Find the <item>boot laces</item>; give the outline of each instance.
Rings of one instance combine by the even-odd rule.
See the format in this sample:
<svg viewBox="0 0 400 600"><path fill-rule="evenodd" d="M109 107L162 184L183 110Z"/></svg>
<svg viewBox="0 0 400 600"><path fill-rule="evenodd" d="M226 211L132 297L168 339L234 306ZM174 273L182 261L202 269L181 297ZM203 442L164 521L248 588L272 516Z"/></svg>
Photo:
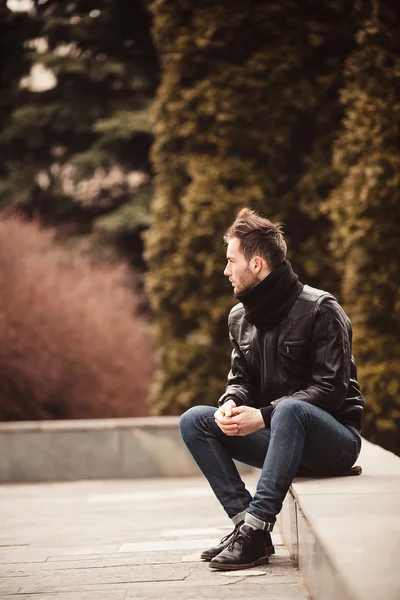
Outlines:
<svg viewBox="0 0 400 600"><path fill-rule="evenodd" d="M236 525L234 530L225 536L221 539L220 544L222 544L228 540L231 536L234 537L235 537L236 534L240 527L240 524Z"/></svg>
<svg viewBox="0 0 400 600"><path fill-rule="evenodd" d="M236 531L235 531L231 541L228 547L229 552L234 550L234 544L237 542L241 542L246 545L250 544L251 540L249 536L245 533L240 530L240 526Z"/></svg>

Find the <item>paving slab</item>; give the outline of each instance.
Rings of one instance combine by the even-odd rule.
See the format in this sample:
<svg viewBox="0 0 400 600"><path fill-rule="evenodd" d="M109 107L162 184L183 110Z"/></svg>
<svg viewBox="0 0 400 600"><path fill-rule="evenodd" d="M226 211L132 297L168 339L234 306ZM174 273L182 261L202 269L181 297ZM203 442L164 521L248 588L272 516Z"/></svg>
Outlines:
<svg viewBox="0 0 400 600"><path fill-rule="evenodd" d="M221 572L210 570L208 563L200 560L200 551L219 541L232 527L205 481L195 478L120 480L12 485L0 485L0 512L3 521L0 530L0 596L2 600L106 600L159 599L162 593L163 600L192 598L233 599L245 598L250 595L252 599L306 600L307 595L298 571L293 564L278 531L272 532L276 551L269 565L239 572ZM251 492L255 489L256 480L254 474L245 479Z"/></svg>

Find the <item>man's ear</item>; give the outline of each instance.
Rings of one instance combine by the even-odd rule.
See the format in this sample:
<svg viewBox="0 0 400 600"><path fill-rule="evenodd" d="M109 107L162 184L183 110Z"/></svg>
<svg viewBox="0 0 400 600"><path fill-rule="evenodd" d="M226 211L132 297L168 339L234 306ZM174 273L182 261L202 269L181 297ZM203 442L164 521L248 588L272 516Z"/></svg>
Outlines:
<svg viewBox="0 0 400 600"><path fill-rule="evenodd" d="M255 256L253 259L253 266L252 268L253 272L257 274L261 272L262 271L264 262L262 258L258 256Z"/></svg>

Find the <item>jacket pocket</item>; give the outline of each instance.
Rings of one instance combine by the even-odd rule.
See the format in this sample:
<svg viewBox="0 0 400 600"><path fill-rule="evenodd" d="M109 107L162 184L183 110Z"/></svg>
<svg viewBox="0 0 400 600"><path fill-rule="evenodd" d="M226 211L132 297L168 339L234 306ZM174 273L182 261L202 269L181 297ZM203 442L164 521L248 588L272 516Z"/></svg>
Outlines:
<svg viewBox="0 0 400 600"><path fill-rule="evenodd" d="M299 361L304 352L306 347L307 340L284 340L278 349L279 353L292 360Z"/></svg>
<svg viewBox="0 0 400 600"><path fill-rule="evenodd" d="M245 356L247 356L249 354L251 346L250 344L240 344L239 346L241 353Z"/></svg>

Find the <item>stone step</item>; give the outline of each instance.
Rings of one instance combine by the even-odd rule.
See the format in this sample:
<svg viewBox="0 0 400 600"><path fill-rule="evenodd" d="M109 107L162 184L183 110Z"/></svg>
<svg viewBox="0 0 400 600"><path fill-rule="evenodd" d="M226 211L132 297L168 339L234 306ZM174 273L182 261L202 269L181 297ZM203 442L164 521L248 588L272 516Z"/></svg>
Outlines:
<svg viewBox="0 0 400 600"><path fill-rule="evenodd" d="M313 600L400 600L400 458L376 445L363 440L363 448L357 463L361 465L363 473L358 477L314 478L297 478L293 483L284 503L280 518L283 537L298 563L304 581Z"/></svg>

